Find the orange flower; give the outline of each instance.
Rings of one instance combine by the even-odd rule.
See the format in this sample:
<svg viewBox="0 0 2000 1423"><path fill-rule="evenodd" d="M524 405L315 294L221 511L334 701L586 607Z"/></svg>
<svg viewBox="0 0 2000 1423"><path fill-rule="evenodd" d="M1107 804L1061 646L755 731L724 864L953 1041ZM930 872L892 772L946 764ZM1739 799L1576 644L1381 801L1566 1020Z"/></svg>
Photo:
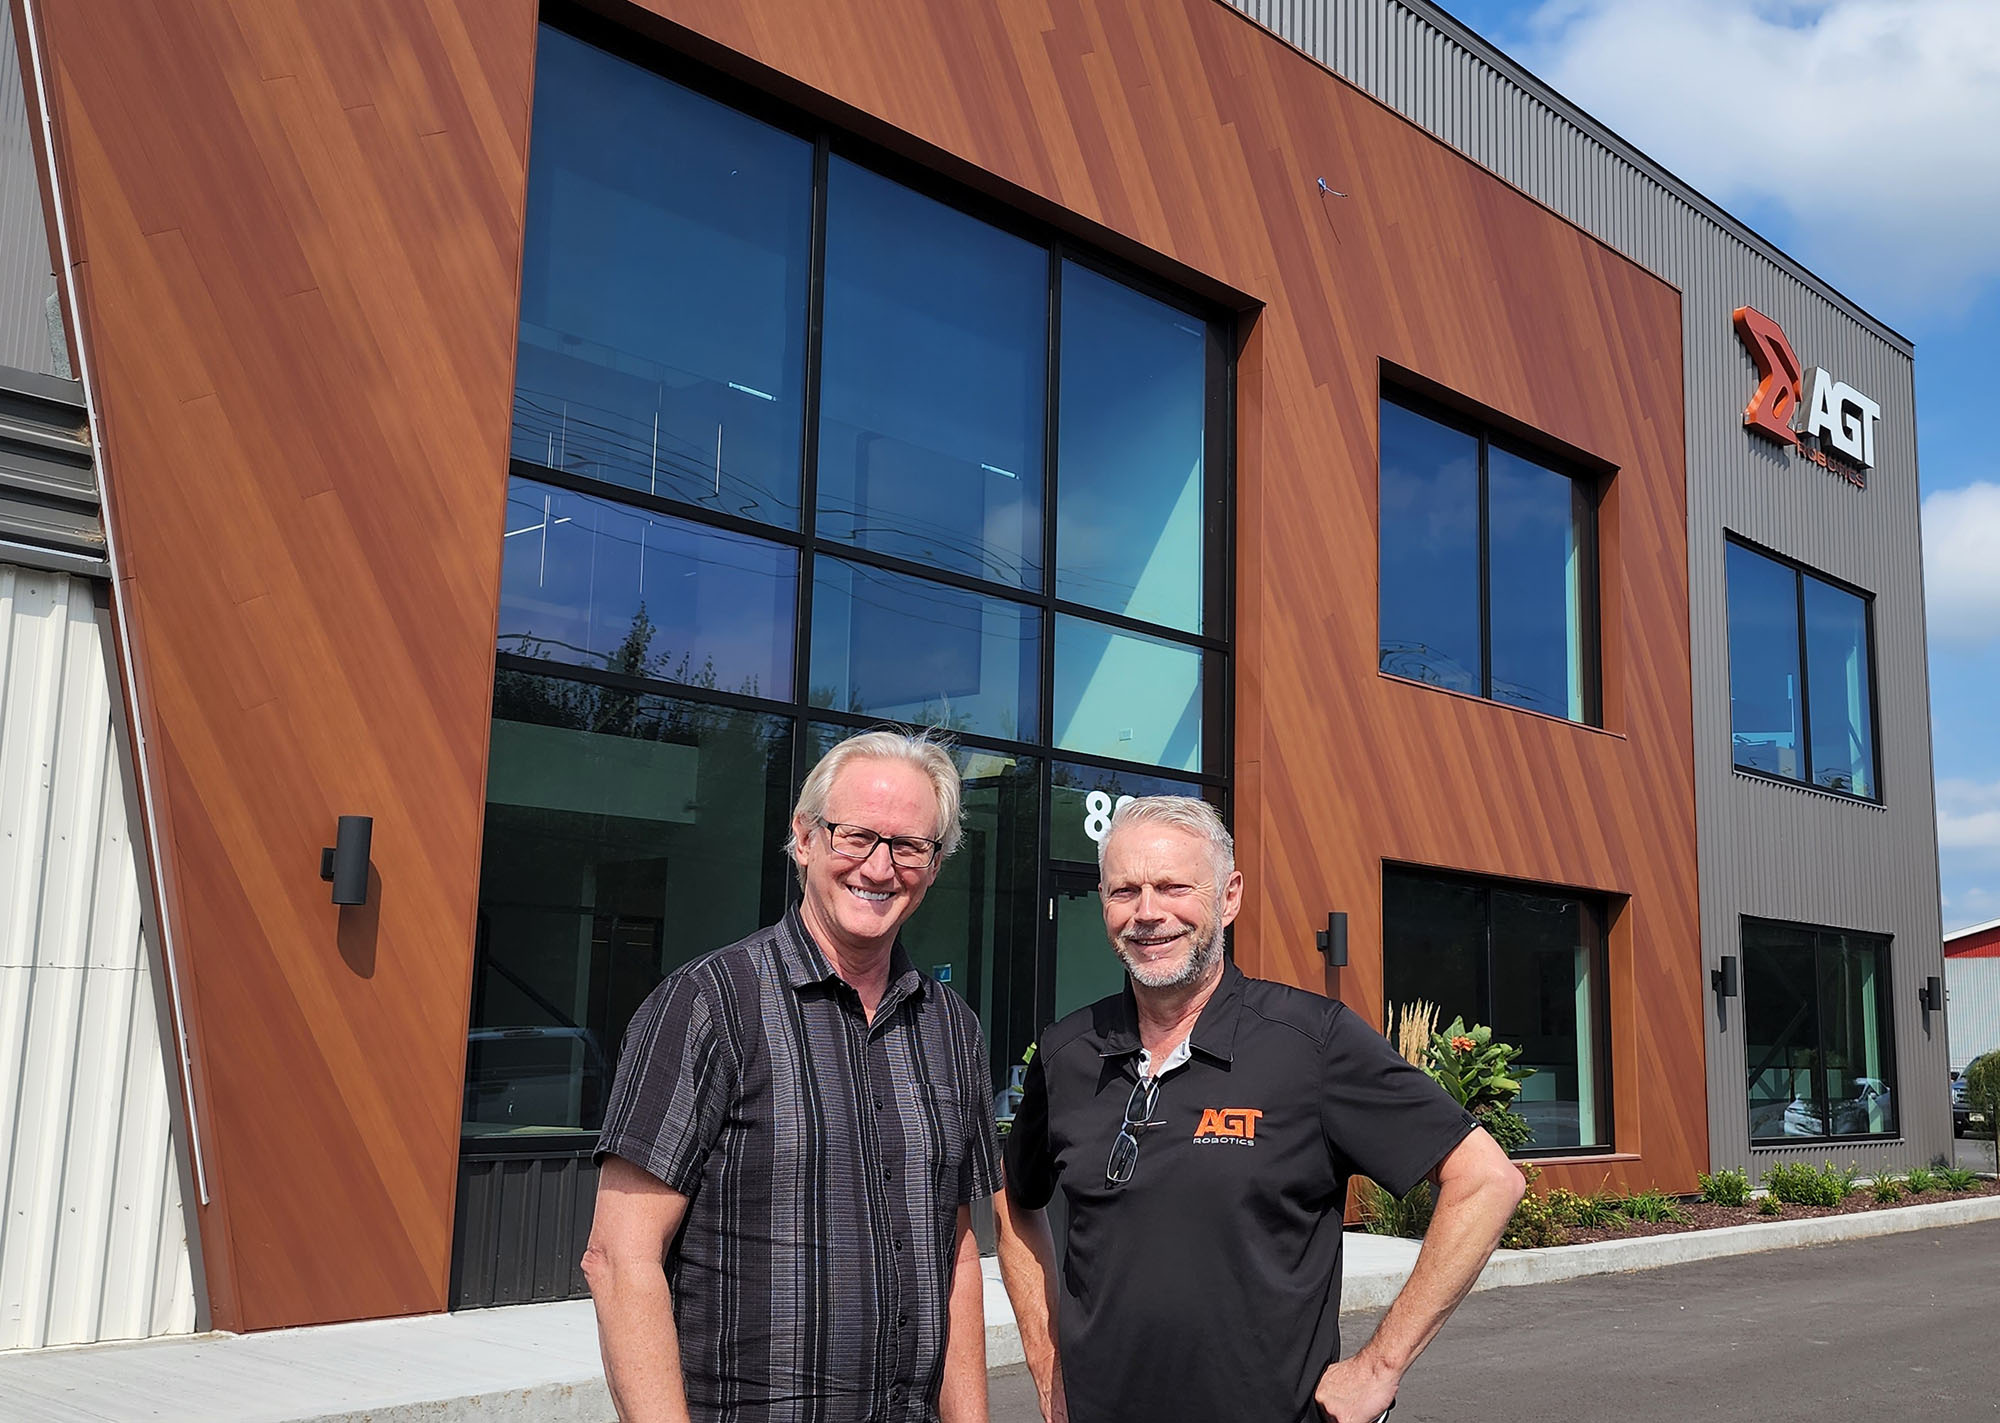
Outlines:
<svg viewBox="0 0 2000 1423"><path fill-rule="evenodd" d="M1449 1044L1454 1051L1463 1053L1473 1051L1477 1045L1471 1036L1461 1035L1451 1037Z"/></svg>

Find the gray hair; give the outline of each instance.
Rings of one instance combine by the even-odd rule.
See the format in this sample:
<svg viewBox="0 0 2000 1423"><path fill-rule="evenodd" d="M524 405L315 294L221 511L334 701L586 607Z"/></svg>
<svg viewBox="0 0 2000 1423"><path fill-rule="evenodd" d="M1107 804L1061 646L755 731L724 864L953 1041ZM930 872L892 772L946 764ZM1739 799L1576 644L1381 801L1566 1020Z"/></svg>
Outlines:
<svg viewBox="0 0 2000 1423"><path fill-rule="evenodd" d="M833 746L810 771L801 787L790 824L803 820L810 824L824 817L828 795L839 773L850 763L859 760L892 761L914 765L928 777L936 797L938 814L934 836L940 843L940 862L954 852L962 839L960 775L946 743L930 730L912 733L896 729L880 729L851 736ZM789 857L798 847L797 829L788 827L785 850ZM804 868L798 867L800 883L804 885Z"/></svg>
<svg viewBox="0 0 2000 1423"><path fill-rule="evenodd" d="M1124 827L1137 824L1166 825L1189 833L1207 845L1215 872L1215 885L1218 892L1235 868L1233 837L1214 808L1205 801L1193 797L1162 795L1129 799L1118 805L1098 846L1098 859L1101 872L1106 851L1113 836Z"/></svg>

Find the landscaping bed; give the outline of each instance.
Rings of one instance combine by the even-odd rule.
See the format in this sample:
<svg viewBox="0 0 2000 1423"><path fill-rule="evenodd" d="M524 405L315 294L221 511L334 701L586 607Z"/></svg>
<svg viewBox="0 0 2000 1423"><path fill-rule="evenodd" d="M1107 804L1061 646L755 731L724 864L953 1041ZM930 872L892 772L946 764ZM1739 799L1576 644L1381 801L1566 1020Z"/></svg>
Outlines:
<svg viewBox="0 0 2000 1423"><path fill-rule="evenodd" d="M2000 1181L1984 1178L1961 1192L1938 1188L1888 1201L1876 1201L1867 1186L1861 1187L1839 1204L1831 1206L1781 1204L1779 1214L1763 1214L1755 1203L1729 1207L1700 1201L1681 1203L1687 1219L1679 1221L1629 1221L1621 1225L1591 1227L1565 1226L1560 1244L1580 1244L1608 1240L1672 1234L1734 1226L1852 1214L2000 1194Z"/></svg>

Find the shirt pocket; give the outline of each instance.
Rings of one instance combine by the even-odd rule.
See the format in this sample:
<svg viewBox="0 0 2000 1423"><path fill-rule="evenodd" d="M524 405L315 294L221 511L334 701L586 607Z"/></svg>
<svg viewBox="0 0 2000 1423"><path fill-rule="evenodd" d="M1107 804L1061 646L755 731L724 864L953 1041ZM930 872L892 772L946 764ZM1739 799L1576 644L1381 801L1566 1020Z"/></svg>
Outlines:
<svg viewBox="0 0 2000 1423"><path fill-rule="evenodd" d="M965 1169L968 1149L968 1135L962 1100L954 1089L939 1084L923 1091L912 1115L912 1131L921 1138L930 1181L940 1208L958 1205L959 1185Z"/></svg>

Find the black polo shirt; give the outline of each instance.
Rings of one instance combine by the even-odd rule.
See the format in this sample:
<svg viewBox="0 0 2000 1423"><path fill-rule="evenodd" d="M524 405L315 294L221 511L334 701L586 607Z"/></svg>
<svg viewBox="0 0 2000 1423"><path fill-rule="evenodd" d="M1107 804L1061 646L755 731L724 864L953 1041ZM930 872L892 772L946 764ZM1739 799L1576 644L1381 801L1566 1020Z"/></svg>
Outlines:
<svg viewBox="0 0 2000 1423"><path fill-rule="evenodd" d="M1324 1367L1337 1357L1343 1209L1349 1175L1363 1173L1400 1195L1415 1185L1475 1126L1470 1116L1337 1000L1244 975L1231 963L1192 1031L1190 1062L1164 1077L1130 1182L1112 1186L1104 1169L1136 1079L1140 1047L1131 988L1062 1019L1044 1034L1006 1144L1007 1185L1020 1205L1038 1209L1060 1188L1069 1210L1059 1298L1059 1343L1072 1423L1188 1419L1281 1423L1318 1418L1311 1396Z"/></svg>
<svg viewBox="0 0 2000 1423"><path fill-rule="evenodd" d="M781 922L672 973L646 1000L628 1029L597 1151L622 1156L691 1198L666 1260L690 1414L703 1423L935 1423L947 1342L958 1208L993 1193L999 1178L986 1051L975 1014L953 991L914 968L899 941L893 949L888 985L871 1021L793 909Z"/></svg>

